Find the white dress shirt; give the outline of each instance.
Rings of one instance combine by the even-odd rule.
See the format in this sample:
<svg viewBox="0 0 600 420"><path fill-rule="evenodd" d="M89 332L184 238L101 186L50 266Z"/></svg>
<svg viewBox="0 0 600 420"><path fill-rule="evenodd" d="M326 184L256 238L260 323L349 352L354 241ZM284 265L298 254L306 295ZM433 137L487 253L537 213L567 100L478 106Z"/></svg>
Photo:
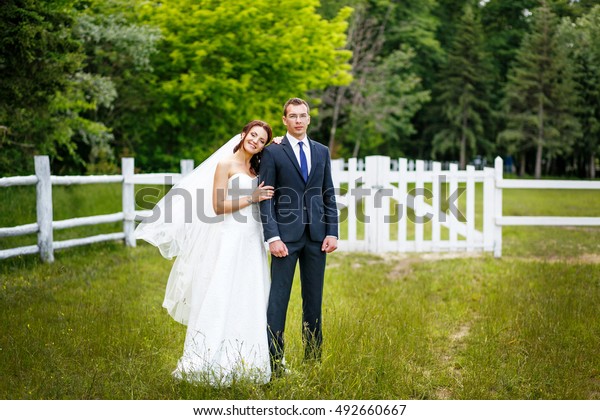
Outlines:
<svg viewBox="0 0 600 420"><path fill-rule="evenodd" d="M311 166L311 153L309 141L307 136L305 135L303 139L299 140L294 137L287 131L286 135L288 139L296 157L299 165L301 166L300 159L300 149L299 142L302 141L303 143L303 149L306 156L307 162L307 166L308 174L310 174Z"/></svg>

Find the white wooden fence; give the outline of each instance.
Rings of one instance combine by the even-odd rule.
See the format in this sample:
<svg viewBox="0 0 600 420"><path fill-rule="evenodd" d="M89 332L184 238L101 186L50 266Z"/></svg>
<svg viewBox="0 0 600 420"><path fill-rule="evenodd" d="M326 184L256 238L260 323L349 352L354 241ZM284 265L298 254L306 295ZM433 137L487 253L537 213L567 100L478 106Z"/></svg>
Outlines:
<svg viewBox="0 0 600 420"><path fill-rule="evenodd" d="M478 251L492 251L494 247L494 209L497 198L494 191L494 171L491 167L478 170L469 165L465 171L460 171L457 164L451 163L446 171L440 162L427 162L431 168L426 170L426 161L410 162L406 159L397 159L396 162L385 156L368 156L363 167L357 159L349 159L347 163L342 160L332 161L332 173L335 185L348 192L338 197L339 207L348 209L342 213L347 222L347 234L343 235L339 245L342 250L374 252L385 252ZM480 222L481 230L476 229L475 218L476 190L481 191L483 203L483 218ZM408 208L414 209L411 218L408 212ZM444 189L448 198L444 200ZM481 184L481 188L476 188L476 184ZM461 198L463 191L467 197ZM365 232L359 235L360 229Z"/></svg>
<svg viewBox="0 0 600 420"><path fill-rule="evenodd" d="M502 226L600 226L600 217L568 217L546 216L504 216L502 210L502 191L505 189L557 189L570 190L575 189L596 190L600 190L600 181L544 180L535 180L503 179L503 160L498 156L495 161L495 193L496 197L495 202L494 216L495 226L495 237L494 255L500 258L502 250ZM600 215L600 209L597 210Z"/></svg>
<svg viewBox="0 0 600 420"><path fill-rule="evenodd" d="M368 156L364 162L354 159L332 161L332 173L337 190L342 232L338 248L345 251L386 252L493 251L496 258L502 255L502 226L542 225L547 226L600 226L600 217L556 217L504 216L502 210L502 191L508 188L531 189L600 189L600 181L557 181L504 179L502 158L495 159L495 167L477 170L472 165L461 171L455 163L446 169L438 162L411 161L380 156ZM136 211L134 189L136 184L173 184L193 169L193 160L181 160L181 173L134 174L134 158L122 158L122 175L86 176L51 176L48 156L35 156L35 175L0 178L0 187L20 185L36 185L37 197L37 222L21 226L0 228L0 237L38 233L37 245L0 250L0 259L20 255L38 253L43 261L53 262L54 250L108 240L123 240L127 246L136 246L134 232L136 216L145 218L151 211ZM52 185L87 184L94 183L122 183L122 212L57 221L52 218ZM61 241L53 241L53 230L123 221L123 231L84 238Z"/></svg>
<svg viewBox="0 0 600 420"><path fill-rule="evenodd" d="M365 164L355 159L332 161L332 171L335 185L349 192L338 197L339 208L346 208L347 232L340 241L340 250L380 252L491 251L498 257L502 256L502 226L600 226L600 217L503 216L502 199L503 189L600 189L600 181L522 180L503 178L503 159L496 157L494 168L477 169L468 165L465 170L458 170L457 164L452 163L444 171L440 162L409 161L402 158L395 161L383 156L366 157ZM412 220L407 213L408 208L414 209ZM392 217L392 213L399 213L400 217ZM476 205L483 209L477 213ZM365 231L359 238L359 230ZM477 221L476 214L482 219ZM441 193L447 191L446 197Z"/></svg>
<svg viewBox="0 0 600 420"><path fill-rule="evenodd" d="M135 246L134 230L135 226L135 216L148 214L143 211L136 211L134 188L136 184L157 184L174 183L193 169L194 164L193 160L181 160L181 173L145 174L134 174L134 158L122 158L122 175L80 176L51 176L48 156L35 156L35 175L0 178L0 187L7 187L21 185L36 185L37 222L14 227L0 227L0 237L16 236L37 233L37 245L0 250L0 259L21 255L39 253L42 260L48 262L54 261L54 250L89 244L98 242L116 240L124 240L126 245ZM57 221L53 220L52 185L93 184L103 184L105 183L122 183L122 211L117 213L75 218ZM123 231L119 232L69 240L59 241L53 241L53 230L123 221Z"/></svg>

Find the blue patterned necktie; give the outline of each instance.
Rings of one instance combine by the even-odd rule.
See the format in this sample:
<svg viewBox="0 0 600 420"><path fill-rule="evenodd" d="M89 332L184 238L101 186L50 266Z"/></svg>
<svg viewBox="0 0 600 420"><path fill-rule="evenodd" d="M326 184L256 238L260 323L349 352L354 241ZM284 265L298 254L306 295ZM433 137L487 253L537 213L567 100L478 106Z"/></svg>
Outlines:
<svg viewBox="0 0 600 420"><path fill-rule="evenodd" d="M305 153L303 149L303 145L304 145L302 141L301 141L297 144L299 145L300 157L300 166L301 172L305 182L307 182L308 176L308 168L307 159Z"/></svg>

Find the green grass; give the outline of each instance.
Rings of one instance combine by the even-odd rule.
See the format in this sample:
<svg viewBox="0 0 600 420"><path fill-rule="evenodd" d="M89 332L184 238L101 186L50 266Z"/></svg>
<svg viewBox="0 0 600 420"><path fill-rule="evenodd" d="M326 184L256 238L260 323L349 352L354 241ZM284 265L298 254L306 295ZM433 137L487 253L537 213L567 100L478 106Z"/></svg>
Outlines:
<svg viewBox="0 0 600 420"><path fill-rule="evenodd" d="M122 193L120 184L92 184L88 185L53 186L53 218L57 221L73 218L116 213L122 211ZM0 188L0 227L9 227L32 223L36 222L36 199L34 186L24 186L20 187ZM122 231L122 223L117 222L53 231L54 240L64 240ZM138 185L135 189L139 208L152 208L151 203L158 202L158 197L164 194L164 186L156 186L152 185L142 186ZM14 237L0 238L0 249L6 249L21 246L33 245L37 243L37 238L36 234ZM144 201L149 204L143 205Z"/></svg>
<svg viewBox="0 0 600 420"><path fill-rule="evenodd" d="M0 399L469 399L596 399L600 398L600 320L597 314L600 300L600 229L587 228L504 228L503 259L494 259L489 255L451 259L431 255L405 254L376 255L333 253L328 260L324 308L324 358L321 364L302 364L300 299L299 282L295 280L287 326L287 357L293 373L264 387L242 382L224 390L178 382L170 377L183 348L185 327L173 321L161 307L165 284L172 262L162 259L155 248L144 244L132 249L115 242L57 251L55 264L41 264L36 255L0 260ZM562 215L586 215L590 208L600 208L598 194L585 195L571 194L565 200L547 199L541 192L505 192L504 214L548 214L559 204L571 211ZM62 198L55 194L55 212L73 197L82 198L63 218L117 211L108 208L111 191L94 190L95 204L74 188ZM14 206L1 208L4 227L33 221L20 221L29 207L25 199L15 195Z"/></svg>

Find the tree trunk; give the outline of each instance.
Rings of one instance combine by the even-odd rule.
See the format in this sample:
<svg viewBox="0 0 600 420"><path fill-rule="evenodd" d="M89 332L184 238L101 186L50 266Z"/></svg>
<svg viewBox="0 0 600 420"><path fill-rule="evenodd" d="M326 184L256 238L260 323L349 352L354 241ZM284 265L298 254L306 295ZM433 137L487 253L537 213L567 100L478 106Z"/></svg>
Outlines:
<svg viewBox="0 0 600 420"><path fill-rule="evenodd" d="M590 156L590 162L589 160L590 168L589 172L590 174L590 178L593 179L596 177L596 173L595 162L596 157L595 153L592 152Z"/></svg>
<svg viewBox="0 0 600 420"><path fill-rule="evenodd" d="M346 91L346 87L338 87L335 98L332 119L332 123L330 131L329 144L329 149L332 157L336 157L335 146L336 134L339 116L341 108L341 102L344 96Z"/></svg>
<svg viewBox="0 0 600 420"><path fill-rule="evenodd" d="M541 178L542 168L543 145L544 141L544 106L541 98L539 102L538 113L538 134L536 156L534 176L537 179Z"/></svg>
<svg viewBox="0 0 600 420"><path fill-rule="evenodd" d="M463 110L462 126L461 133L460 147L459 166L461 170L465 170L466 166L466 132L468 124L467 114L465 110Z"/></svg>
<svg viewBox="0 0 600 420"><path fill-rule="evenodd" d="M537 147L536 153L535 170L534 175L536 179L542 178L541 177L542 157L543 148L542 144L538 142Z"/></svg>
<svg viewBox="0 0 600 420"><path fill-rule="evenodd" d="M360 147L360 137L357 137L356 139L354 148L352 157L357 159L359 151Z"/></svg>
<svg viewBox="0 0 600 420"><path fill-rule="evenodd" d="M519 175L520 177L524 177L526 173L526 157L524 151L520 156Z"/></svg>

